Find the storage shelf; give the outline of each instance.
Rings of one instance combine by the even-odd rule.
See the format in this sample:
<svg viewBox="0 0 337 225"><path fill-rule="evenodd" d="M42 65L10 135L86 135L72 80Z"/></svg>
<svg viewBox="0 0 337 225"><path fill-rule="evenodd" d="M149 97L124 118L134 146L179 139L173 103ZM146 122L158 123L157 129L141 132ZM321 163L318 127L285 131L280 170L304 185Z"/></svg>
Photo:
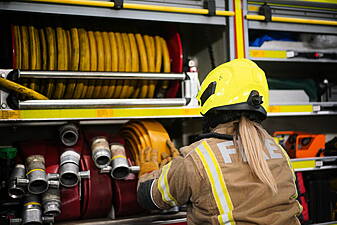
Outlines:
<svg viewBox="0 0 337 225"><path fill-rule="evenodd" d="M11 1L9 2L0 2L0 11L25 12L41 13L52 14L69 15L78 16L88 16L110 18L133 19L142 20L146 20L170 22L193 23L199 24L226 25L226 19L222 16L209 16L192 14L176 13L160 12L156 11L134 10L127 9L117 10L111 8L107 8L92 6L85 6L65 5L57 4L39 3L27 2ZM171 4L155 3L156 5L169 6L185 7L190 8L202 9L202 6L177 4ZM134 3L139 4L139 1L132 1L132 0L127 3ZM217 10L224 10L224 6L220 8L217 8Z"/></svg>
<svg viewBox="0 0 337 225"><path fill-rule="evenodd" d="M42 110L0 110L0 119L5 122L8 121L48 121L69 120L73 120L114 119L137 119L141 118L145 119L150 118L173 118L196 117L200 117L199 108L177 107L160 107L156 108L124 108L102 109L64 109Z"/></svg>
<svg viewBox="0 0 337 225"><path fill-rule="evenodd" d="M142 118L146 119L153 118L182 118L201 117L199 107L193 107L183 106L181 107L164 107L142 108L115 108L93 109L45 109L37 110L39 109L29 110L0 110L0 121L3 122L30 121L54 121L77 120L99 120L122 119L138 119ZM324 107L329 107L337 105L337 102L328 102L322 103L278 105L271 105L269 109L268 116L271 117L292 116L325 115L337 115L337 111L333 111L325 110Z"/></svg>
<svg viewBox="0 0 337 225"><path fill-rule="evenodd" d="M278 105L270 105L269 107L268 116L274 117L279 116L294 116L325 115L337 115L337 111L335 111L334 107L337 106L337 102L313 102L305 104L301 103L295 104L297 103Z"/></svg>
<svg viewBox="0 0 337 225"><path fill-rule="evenodd" d="M285 0L283 1L268 1L268 5L272 8L272 17L285 17L297 19L319 20L323 20L336 21L335 15L337 7L336 3L331 1L328 4L328 1L291 1ZM303 24L292 22L274 22L276 21L269 22L254 20L248 20L248 29L257 30L271 30L275 31L298 32L303 32L325 34L336 34L337 30L335 26L312 24L314 23L303 23ZM266 1L256 0L254 1L248 1L248 15L258 15L259 7L265 3Z"/></svg>
<svg viewBox="0 0 337 225"><path fill-rule="evenodd" d="M325 59L315 59L297 58L284 59L272 58L252 58L250 57L251 60L256 61L269 61L286 62L304 62L313 63L311 62L318 63L337 63L337 60Z"/></svg>
<svg viewBox="0 0 337 225"><path fill-rule="evenodd" d="M325 26L309 24L304 24L306 25L300 24L281 23L279 22L270 22L268 23L260 21L248 21L248 25L249 29L261 30L280 31L285 31L290 32L288 31L297 32L307 32L311 33L330 34L337 34L337 30L335 26Z"/></svg>
<svg viewBox="0 0 337 225"><path fill-rule="evenodd" d="M295 62L326 63L337 63L337 59L329 59L325 58L317 59L311 59L300 57L287 57L288 52L297 52L300 50L293 50L289 49L285 50L273 49L264 49L252 47L250 47L249 50L249 57L251 60L258 61L267 61L288 62ZM336 53L334 52L330 52L326 50L322 50L315 49L311 50L306 50L300 51L301 53L316 52L316 51L322 53Z"/></svg>
<svg viewBox="0 0 337 225"><path fill-rule="evenodd" d="M330 156L328 157L323 157L307 158L291 159L292 166L295 171L295 172L308 171L321 170L332 169L336 169L337 167L337 156Z"/></svg>
<svg viewBox="0 0 337 225"><path fill-rule="evenodd" d="M310 7L315 7L336 9L336 6L337 2L332 0L333 1L319 0L299 0L295 1L291 0L281 0L283 1L275 0L271 0L267 2L271 5L281 6L294 7L299 7L303 8ZM249 0L248 3L249 4L259 4L261 5L266 2L263 0Z"/></svg>

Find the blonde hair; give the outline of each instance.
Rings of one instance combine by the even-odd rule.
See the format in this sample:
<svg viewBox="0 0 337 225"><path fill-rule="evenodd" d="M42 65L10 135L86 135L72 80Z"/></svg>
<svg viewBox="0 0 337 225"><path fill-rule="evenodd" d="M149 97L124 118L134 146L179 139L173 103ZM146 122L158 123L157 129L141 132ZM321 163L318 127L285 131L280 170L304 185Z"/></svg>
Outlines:
<svg viewBox="0 0 337 225"><path fill-rule="evenodd" d="M269 186L273 194L277 194L277 185L273 176L270 170L266 161L264 151L266 150L265 141L266 138L272 138L261 125L246 118L243 115L240 119L238 127L236 130L235 137L236 143L239 149L246 157L250 168L260 181Z"/></svg>

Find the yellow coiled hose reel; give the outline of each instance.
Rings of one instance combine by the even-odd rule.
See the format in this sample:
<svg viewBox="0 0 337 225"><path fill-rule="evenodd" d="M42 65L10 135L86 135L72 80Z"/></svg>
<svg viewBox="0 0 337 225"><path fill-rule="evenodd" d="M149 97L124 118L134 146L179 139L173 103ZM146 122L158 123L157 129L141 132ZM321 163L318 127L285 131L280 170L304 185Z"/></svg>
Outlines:
<svg viewBox="0 0 337 225"><path fill-rule="evenodd" d="M158 73L163 72L167 73L171 72L171 67L169 51L165 39L159 36L151 36L147 34L112 32L87 30L83 28L72 28L54 27L48 26L43 28L39 28L34 26L17 25L13 25L13 36L15 55L15 60L14 69L31 70L58 71L89 71L112 72L154 72ZM24 99L86 99L125 98L154 98L157 89L157 96L162 96L168 87L168 81L117 79L119 80L107 79L56 79L48 78L44 79L28 78L23 78L19 80L20 86L11 86L11 90L21 93L20 98ZM3 80L0 85L5 85ZM13 85L13 81L11 84L6 83L6 85ZM25 91L22 91L22 85Z"/></svg>
<svg viewBox="0 0 337 225"><path fill-rule="evenodd" d="M121 130L121 136L124 138L126 147L130 152L136 165L139 165L140 156L140 152L146 148L149 147L158 151L158 163L162 162L162 156L166 155L170 155L170 150L167 144L167 140L171 140L167 132L163 126L159 122L148 120L141 120L139 121L133 121L126 124Z"/></svg>

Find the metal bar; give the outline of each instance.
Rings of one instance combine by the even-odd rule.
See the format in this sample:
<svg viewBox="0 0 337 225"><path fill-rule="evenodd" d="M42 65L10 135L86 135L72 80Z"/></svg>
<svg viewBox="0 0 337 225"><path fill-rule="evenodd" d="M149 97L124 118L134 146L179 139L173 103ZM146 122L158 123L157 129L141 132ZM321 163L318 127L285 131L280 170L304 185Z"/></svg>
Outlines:
<svg viewBox="0 0 337 225"><path fill-rule="evenodd" d="M186 99L182 98L165 98L161 99L80 99L58 100L31 100L23 101L19 102L19 109L58 109L63 108L61 109L80 108L101 108L122 107L139 107L143 106L147 107L162 106L183 106L187 104Z"/></svg>
<svg viewBox="0 0 337 225"><path fill-rule="evenodd" d="M207 15L209 10L207 9L198 9L192 8L174 7L166 6L152 5L138 4L128 3L124 3L123 8L127 9L144 10L149 11L170 12L177 13L196 14ZM99 1L83 0L27 0L27 2L35 2L50 3L63 4L76 5L89 6L104 7L113 8L114 6L114 2ZM234 16L234 12L230 11L218 10L216 10L216 15L219 16Z"/></svg>
<svg viewBox="0 0 337 225"><path fill-rule="evenodd" d="M158 224L163 224L164 222L167 224L171 224L175 222L179 219L183 219L183 221L186 221L186 212L179 212L175 214L161 215L139 216L138 216L130 218L116 219L113 220L109 219L100 219L84 220L70 221L58 223L60 225L112 225L116 224L121 225L146 225L153 224L158 221L162 222Z"/></svg>
<svg viewBox="0 0 337 225"><path fill-rule="evenodd" d="M311 24L315 24L326 25L335 26L337 25L337 21L325 20L304 19L300 18L278 17L273 16L272 19L273 22L279 22L294 23ZM246 19L249 20L256 20L263 21L265 20L265 16L261 15L246 15Z"/></svg>
<svg viewBox="0 0 337 225"><path fill-rule="evenodd" d="M85 7L77 5L54 4L50 4L46 3L45 4L17 1L0 1L0 11L23 12L39 13L48 14L68 15L75 16L83 16L101 18L109 18L145 20L148 21L173 22L193 24L200 24L217 25L226 26L226 18L219 16L201 16L198 14L189 14L177 13L172 13L149 11L125 9L121 10L114 10L110 8L96 7ZM171 2L158 2L158 4L164 5L171 4ZM196 1L187 0L192 4L191 7L196 7L195 5ZM182 4L179 3L174 3L178 6ZM132 1L139 2L139 0L129 0ZM202 1L197 1L199 3Z"/></svg>
<svg viewBox="0 0 337 225"><path fill-rule="evenodd" d="M337 11L335 8L329 8L325 6L324 7L314 6L304 6L303 4L301 5L294 5L295 2L295 4L299 2L297 2L291 1L292 5L290 4L277 3L272 3L268 2L269 7L270 6L273 6L272 9L279 9L290 10L288 9L309 12L315 12L319 10L322 11L322 10L327 11ZM249 6L253 5L263 5L264 3L265 2L248 1ZM257 10L253 10L251 11L255 11ZM293 8L295 9L292 9Z"/></svg>
<svg viewBox="0 0 337 225"><path fill-rule="evenodd" d="M125 72L127 73L117 72L83 72L61 71L20 71L20 78L45 78L80 79L132 79L167 80L185 80L186 76L184 73L133 73Z"/></svg>

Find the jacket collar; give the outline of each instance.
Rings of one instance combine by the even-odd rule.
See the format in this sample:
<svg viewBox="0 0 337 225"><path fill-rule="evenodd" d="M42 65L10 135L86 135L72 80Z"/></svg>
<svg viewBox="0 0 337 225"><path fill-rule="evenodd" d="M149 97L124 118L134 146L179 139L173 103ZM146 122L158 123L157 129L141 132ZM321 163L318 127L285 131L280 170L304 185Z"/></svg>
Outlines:
<svg viewBox="0 0 337 225"><path fill-rule="evenodd" d="M233 135L234 133L235 126L237 126L234 124L239 122L237 121L233 121L226 123L217 125L216 127L211 130L213 132L222 134Z"/></svg>

